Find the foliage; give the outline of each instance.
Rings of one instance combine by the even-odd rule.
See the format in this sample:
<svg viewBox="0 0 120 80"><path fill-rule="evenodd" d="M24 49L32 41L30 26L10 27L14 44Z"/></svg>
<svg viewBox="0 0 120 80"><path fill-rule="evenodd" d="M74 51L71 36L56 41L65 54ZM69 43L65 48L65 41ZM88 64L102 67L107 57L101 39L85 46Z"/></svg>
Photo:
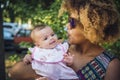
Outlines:
<svg viewBox="0 0 120 80"><path fill-rule="evenodd" d="M15 62L20 60L20 57L16 54L15 54L11 56L10 55L9 60L13 63L17 63Z"/></svg>
<svg viewBox="0 0 120 80"><path fill-rule="evenodd" d="M24 41L20 43L19 42L19 46L24 48L28 48L32 46L33 46L33 44L29 42L24 42Z"/></svg>
<svg viewBox="0 0 120 80"><path fill-rule="evenodd" d="M16 0L15 2L13 1L8 0L9 2L9 4L4 11L5 14L3 15L4 19L4 21L13 21L10 19L14 19L11 17L15 17L15 21L13 22L19 22L21 20L22 23L28 23L26 22L30 19L31 20L33 25L38 24L43 24L43 23L48 25L51 26L58 36L60 38L64 38L66 37L64 29L64 25L65 25L67 21L66 18L67 20L67 15L62 16L64 17L58 18L58 11L60 7L61 1L62 0L49 0L49 4L48 6L48 1L46 0L44 1L40 0L36 1L32 0L29 1L25 0L26 1L22 0L20 1ZM14 16L10 16L10 14L9 14L11 10L13 11L12 15ZM50 3L51 1L51 5ZM46 6L48 7L45 7Z"/></svg>
<svg viewBox="0 0 120 80"><path fill-rule="evenodd" d="M21 1L17 0L3 0L2 2L4 5L4 11L3 18L4 16L4 21L15 22L20 19L24 22L25 22L30 18L31 18L35 15L38 10L39 12L39 9L43 8L43 7L47 9L54 0L36 0L38 1L34 0L19 0Z"/></svg>
<svg viewBox="0 0 120 80"><path fill-rule="evenodd" d="M24 42L24 41L20 43L19 44L20 48L26 48L27 49L33 46L33 43L28 42ZM26 53L30 54L30 51L28 49Z"/></svg>
<svg viewBox="0 0 120 80"><path fill-rule="evenodd" d="M108 43L110 44L107 43L103 44L103 47L109 51L110 51L115 54L115 55L119 57L120 60L120 39L114 43Z"/></svg>
<svg viewBox="0 0 120 80"><path fill-rule="evenodd" d="M118 9L118 10L120 14L120 0L114 0Z"/></svg>
<svg viewBox="0 0 120 80"><path fill-rule="evenodd" d="M64 17L58 18L58 11L60 7L60 2L61 4L60 0L57 0L54 2L53 3L50 7L50 9L44 10L42 8L38 10L40 11L36 11L36 15L32 18L33 24L43 24L43 23L48 25L51 26L58 36L60 38L66 38L65 31L64 30L64 26L67 22L66 18L67 20L67 15L62 16Z"/></svg>

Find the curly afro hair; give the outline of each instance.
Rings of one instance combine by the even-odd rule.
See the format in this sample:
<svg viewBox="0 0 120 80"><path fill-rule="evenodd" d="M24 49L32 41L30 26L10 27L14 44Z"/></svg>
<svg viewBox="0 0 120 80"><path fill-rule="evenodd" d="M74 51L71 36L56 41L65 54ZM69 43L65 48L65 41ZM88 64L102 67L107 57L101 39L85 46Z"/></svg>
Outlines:
<svg viewBox="0 0 120 80"><path fill-rule="evenodd" d="M68 12L70 14L75 11L79 12L78 13L78 18L76 19L79 19L80 23L82 23L84 30L85 37L93 43L97 43L112 42L116 41L120 36L120 25L119 14L116 7L115 3L111 0L63 0L59 13L60 16L63 12Z"/></svg>

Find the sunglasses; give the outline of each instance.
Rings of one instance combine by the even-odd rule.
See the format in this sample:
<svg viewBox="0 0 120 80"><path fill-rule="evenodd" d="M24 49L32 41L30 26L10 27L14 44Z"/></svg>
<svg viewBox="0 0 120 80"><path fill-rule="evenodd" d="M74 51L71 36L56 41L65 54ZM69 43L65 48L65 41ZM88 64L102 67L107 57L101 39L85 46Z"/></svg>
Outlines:
<svg viewBox="0 0 120 80"><path fill-rule="evenodd" d="M70 27L73 28L75 28L76 24L76 20L73 18L69 18Z"/></svg>

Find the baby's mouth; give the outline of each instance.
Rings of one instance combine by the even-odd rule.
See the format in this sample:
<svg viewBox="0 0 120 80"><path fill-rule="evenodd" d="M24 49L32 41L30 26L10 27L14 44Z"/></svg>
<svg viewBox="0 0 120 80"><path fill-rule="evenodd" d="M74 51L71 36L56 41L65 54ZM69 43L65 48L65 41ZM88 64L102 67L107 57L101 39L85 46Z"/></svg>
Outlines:
<svg viewBox="0 0 120 80"><path fill-rule="evenodd" d="M56 43L56 41L52 41L51 43L50 41L50 45Z"/></svg>

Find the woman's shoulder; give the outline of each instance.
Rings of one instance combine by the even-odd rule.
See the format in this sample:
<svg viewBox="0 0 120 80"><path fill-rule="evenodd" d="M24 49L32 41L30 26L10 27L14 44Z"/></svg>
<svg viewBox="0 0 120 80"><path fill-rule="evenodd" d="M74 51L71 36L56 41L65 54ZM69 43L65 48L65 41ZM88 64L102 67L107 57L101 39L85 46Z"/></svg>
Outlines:
<svg viewBox="0 0 120 80"><path fill-rule="evenodd" d="M117 67L118 65L120 69L120 60L118 58L114 58L109 64L109 66ZM110 68L111 68L112 67L110 67Z"/></svg>
<svg viewBox="0 0 120 80"><path fill-rule="evenodd" d="M115 59L118 59L116 55L109 51L105 51L107 50L104 51L99 55L95 58L98 62L99 60L99 64L100 62L105 68L106 70L108 66L111 62L112 61Z"/></svg>
<svg viewBox="0 0 120 80"><path fill-rule="evenodd" d="M118 57L113 53L109 51L106 50L104 51L99 55L95 58L101 58L104 62L104 59L109 61L109 62Z"/></svg>
<svg viewBox="0 0 120 80"><path fill-rule="evenodd" d="M105 80L108 80L108 78L112 78L109 80L119 80L120 78L120 60L117 58L115 58L110 61L108 66L106 72Z"/></svg>

